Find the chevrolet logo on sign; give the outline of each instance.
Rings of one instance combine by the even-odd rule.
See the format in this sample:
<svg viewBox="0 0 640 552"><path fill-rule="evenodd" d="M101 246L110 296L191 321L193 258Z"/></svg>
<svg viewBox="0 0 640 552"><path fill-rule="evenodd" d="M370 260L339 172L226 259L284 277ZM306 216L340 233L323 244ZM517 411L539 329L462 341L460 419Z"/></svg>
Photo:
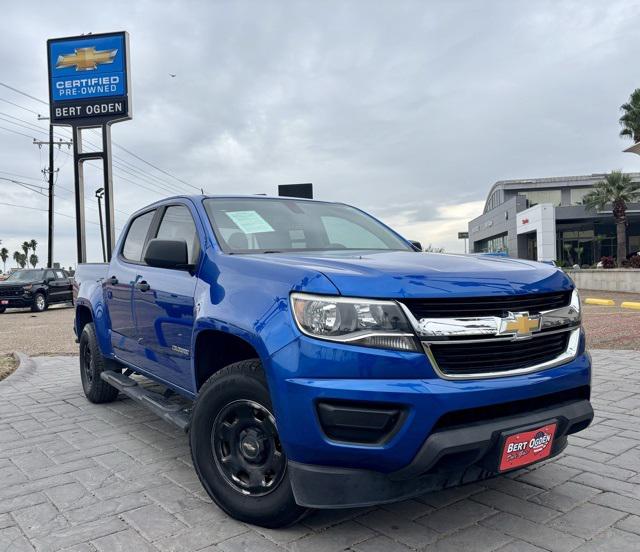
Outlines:
<svg viewBox="0 0 640 552"><path fill-rule="evenodd" d="M115 57L117 53L118 49L97 51L94 46L75 49L73 54L58 55L56 69L75 67L76 71L85 71L97 69L98 65L113 63Z"/></svg>
<svg viewBox="0 0 640 552"><path fill-rule="evenodd" d="M516 338L526 338L531 336L533 332L540 330L540 315L531 316L526 312L513 313L509 312L508 317L502 319L498 333L498 335L512 335Z"/></svg>

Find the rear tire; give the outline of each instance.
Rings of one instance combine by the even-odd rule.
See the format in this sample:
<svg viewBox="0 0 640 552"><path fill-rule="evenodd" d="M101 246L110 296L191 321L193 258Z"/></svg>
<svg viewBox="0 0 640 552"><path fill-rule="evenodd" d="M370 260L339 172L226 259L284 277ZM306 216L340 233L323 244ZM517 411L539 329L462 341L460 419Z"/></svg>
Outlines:
<svg viewBox="0 0 640 552"><path fill-rule="evenodd" d="M84 328L80 338L80 371L82 384L85 395L90 402L95 403L106 403L115 401L118 395L118 390L101 379L100 375L103 371L113 369L109 360L103 356L98 344L94 324L92 323L87 323ZM120 371L118 367L113 371Z"/></svg>
<svg viewBox="0 0 640 552"><path fill-rule="evenodd" d="M195 404L190 429L190 442L193 464L204 488L215 503L231 516L241 521L270 528L292 525L307 513L307 509L296 505L289 479L286 457L278 436L270 396L261 363L257 358L232 364L214 374L202 387Z"/></svg>
<svg viewBox="0 0 640 552"><path fill-rule="evenodd" d="M6 311L6 307L2 306L4 307L0 307L0 314L4 313Z"/></svg>
<svg viewBox="0 0 640 552"><path fill-rule="evenodd" d="M48 307L47 299L43 293L37 292L33 299L33 303L31 309L34 312L41 312L45 311Z"/></svg>

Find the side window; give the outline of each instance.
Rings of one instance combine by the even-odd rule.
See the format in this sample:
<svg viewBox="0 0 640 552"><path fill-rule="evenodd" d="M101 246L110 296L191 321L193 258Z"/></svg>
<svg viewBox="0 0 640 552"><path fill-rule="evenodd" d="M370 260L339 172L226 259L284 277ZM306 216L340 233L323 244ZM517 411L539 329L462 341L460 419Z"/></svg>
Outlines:
<svg viewBox="0 0 640 552"><path fill-rule="evenodd" d="M61 270L55 270L55 272L57 279L65 279L66 277L63 271Z"/></svg>
<svg viewBox="0 0 640 552"><path fill-rule="evenodd" d="M134 219L129 228L122 251L123 257L128 260L138 262L142 260L142 253L148 231L156 211L150 211Z"/></svg>
<svg viewBox="0 0 640 552"><path fill-rule="evenodd" d="M47 270L45 273L45 280L55 279L55 275L53 271L51 270Z"/></svg>
<svg viewBox="0 0 640 552"><path fill-rule="evenodd" d="M170 240L185 240L187 243L188 257L188 261L191 265L196 263L200 252L200 245L195 224L190 211L186 206L180 205L170 206L166 209L157 233L156 238Z"/></svg>

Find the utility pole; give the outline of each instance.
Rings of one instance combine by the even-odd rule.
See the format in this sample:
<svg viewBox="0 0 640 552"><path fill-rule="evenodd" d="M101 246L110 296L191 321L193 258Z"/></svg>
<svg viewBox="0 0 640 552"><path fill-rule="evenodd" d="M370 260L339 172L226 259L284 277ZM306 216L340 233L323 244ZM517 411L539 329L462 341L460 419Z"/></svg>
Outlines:
<svg viewBox="0 0 640 552"><path fill-rule="evenodd" d="M53 248L54 234L54 175L56 171L54 171L54 157L53 148L56 143L60 148L63 144L71 147L72 142L61 141L54 143L54 127L51 123L49 126L49 138L48 142L38 141L34 139L33 143L41 148L43 144L49 145L49 167L43 171L48 173L49 196L48 199L48 244L47 267L53 267L54 247ZM49 118L38 115L38 120L49 120Z"/></svg>
<svg viewBox="0 0 640 552"><path fill-rule="evenodd" d="M97 189L95 193L95 197L97 198L98 204L99 217L100 229L100 233L102 249L103 258L103 262L107 263L107 259L106 255L104 238L103 221L102 211L101 200L104 196L105 192L104 188L100 187L102 188Z"/></svg>

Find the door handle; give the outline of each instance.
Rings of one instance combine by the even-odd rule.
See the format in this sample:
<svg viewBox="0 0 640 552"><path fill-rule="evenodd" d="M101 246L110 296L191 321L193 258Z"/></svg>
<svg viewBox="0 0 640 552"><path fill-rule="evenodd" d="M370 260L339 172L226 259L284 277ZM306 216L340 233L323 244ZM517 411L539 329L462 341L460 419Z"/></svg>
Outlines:
<svg viewBox="0 0 640 552"><path fill-rule="evenodd" d="M116 276L112 276L108 281L111 285L115 285L114 286L118 284L118 280Z"/></svg>
<svg viewBox="0 0 640 552"><path fill-rule="evenodd" d="M145 281L141 281L135 284L136 289L137 289L143 292L150 290L150 285Z"/></svg>

